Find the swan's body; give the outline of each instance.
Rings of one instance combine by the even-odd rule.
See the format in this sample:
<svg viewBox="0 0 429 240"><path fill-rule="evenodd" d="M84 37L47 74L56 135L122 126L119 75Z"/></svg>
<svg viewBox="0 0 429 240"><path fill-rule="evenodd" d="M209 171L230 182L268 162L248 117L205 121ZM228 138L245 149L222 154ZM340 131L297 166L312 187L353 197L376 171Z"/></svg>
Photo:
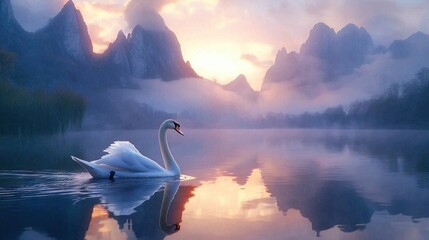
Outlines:
<svg viewBox="0 0 429 240"><path fill-rule="evenodd" d="M162 167L154 161L140 153L133 144L127 141L116 141L104 150L107 154L96 160L90 162L71 156L73 160L77 162L89 172L93 178L106 178L113 177L111 172L114 171L113 175L116 177L171 177L180 175L180 169L170 151L167 141L166 133L167 129L175 129L179 134L183 135L180 129L180 124L173 120L166 120L161 125L159 129L159 143L162 157L164 162L165 168Z"/></svg>

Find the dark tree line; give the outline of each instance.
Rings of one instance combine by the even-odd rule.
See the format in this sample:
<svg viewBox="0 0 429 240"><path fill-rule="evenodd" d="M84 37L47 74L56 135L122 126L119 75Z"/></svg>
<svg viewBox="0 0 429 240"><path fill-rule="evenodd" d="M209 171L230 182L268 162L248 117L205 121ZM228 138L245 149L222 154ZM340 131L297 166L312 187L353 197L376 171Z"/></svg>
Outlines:
<svg viewBox="0 0 429 240"><path fill-rule="evenodd" d="M34 91L14 86L6 82L0 82L0 134L17 134L21 135L44 134L50 134L58 132L63 132L68 129L75 126L80 126L86 107L86 102L83 97L69 90L57 90L53 92Z"/></svg>
<svg viewBox="0 0 429 240"><path fill-rule="evenodd" d="M14 71L14 63L16 56L12 53L0 49L0 134L26 135L39 134L50 134L58 132L63 132L71 127L80 126L82 120L86 109L86 100L80 95L70 90L60 90L50 91L32 90L12 84L9 80L10 73Z"/></svg>
<svg viewBox="0 0 429 240"><path fill-rule="evenodd" d="M272 127L318 128L390 128L397 129L402 128L421 129L425 129L429 128L429 68L423 68L416 74L415 78L403 84L394 84L382 94L367 100L362 100L356 101L346 106L341 105L329 108L322 112L310 113L306 113L299 115L292 115L273 113L267 115L257 121L257 126Z"/></svg>

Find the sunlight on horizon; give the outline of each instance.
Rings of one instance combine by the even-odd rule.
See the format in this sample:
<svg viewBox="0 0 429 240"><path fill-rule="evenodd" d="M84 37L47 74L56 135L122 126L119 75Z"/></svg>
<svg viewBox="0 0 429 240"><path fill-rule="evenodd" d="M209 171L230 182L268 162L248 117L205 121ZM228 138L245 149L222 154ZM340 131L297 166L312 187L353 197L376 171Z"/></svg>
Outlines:
<svg viewBox="0 0 429 240"><path fill-rule="evenodd" d="M228 176L221 176L210 182L206 182L201 186L195 189L194 193L194 197L190 199L186 205L184 215L199 219L212 218L213 216L232 219L243 218L248 218L249 221L256 221L277 213L278 211L275 198L271 197L267 191L263 182L260 169L254 169L248 178L246 183L242 186L236 182L234 177Z"/></svg>
<svg viewBox="0 0 429 240"><path fill-rule="evenodd" d="M76 7L82 14L88 28L89 34L91 38L93 46L93 51L100 54L104 52L108 47L110 43L114 42L119 31L122 30L126 35L129 31L123 14L126 4L119 4L112 6L108 8L103 8L98 4L87 2L75 1Z"/></svg>
<svg viewBox="0 0 429 240"><path fill-rule="evenodd" d="M244 74L254 90L260 90L265 74L274 61L278 50L284 47L290 52L297 52L308 37L311 30L316 23L323 22L337 31L348 24L352 23L367 30L373 39L375 46L382 45L387 47L395 40L405 39L417 31L428 32L428 25L424 23L427 18L425 13L429 7L423 0L409 1L393 1L386 6L379 3L369 5L361 1L351 1L348 5L335 2L307 1L292 2L288 1L241 1L195 0L169 1L135 0L74 0L75 5L81 12L87 25L95 53L103 53L116 38L117 34L121 29L127 36L135 25L135 20L130 23L129 18L137 18L126 12L128 3L135 1L138 10L146 8L151 9L159 13L168 28L176 34L182 49L184 60L189 61L199 75L222 84L232 81L240 74ZM68 0L56 1L44 1L16 0L11 2L16 8L16 16L25 29L32 31L39 29L60 11L62 6ZM269 51L254 48L242 47L252 41L270 47ZM228 41L232 46L225 49L213 48L213 45ZM138 19L144 14L137 14Z"/></svg>
<svg viewBox="0 0 429 240"><path fill-rule="evenodd" d="M185 18L183 11L183 7L187 7L193 4L199 4L198 6L212 12L219 2L216 0L208 0L206 1L186 1L178 3L171 3L164 5L160 12L166 22L167 27L175 33L181 46L182 53L185 61L189 61L194 69L200 76L224 85L234 80L238 75L243 74L246 76L249 83L254 90L260 90L265 72L269 66L256 66L252 63L242 58L241 56L250 52L261 58L273 60L274 56L276 50L269 45L258 42L246 42L240 43L234 40L227 40L227 32L223 33L224 36L218 36L214 39L207 38L207 36L201 36L206 40L195 39L191 36L182 34L176 21L170 22L172 18ZM132 31L126 21L124 14L125 8L129 1L124 1L121 3L107 3L103 5L97 2L86 2L79 0L75 0L76 7L80 10L87 25L95 53L102 54L108 47L110 43L114 42L119 31L122 30L126 35ZM220 22L212 23L215 24L217 29L221 29L231 23L229 20L225 19ZM196 14L192 9L186 8L189 15ZM225 41L218 39L218 37L224 38Z"/></svg>
<svg viewBox="0 0 429 240"><path fill-rule="evenodd" d="M136 239L134 232L129 230L131 223L126 222L124 228L120 228L120 227L117 221L109 216L109 213L102 204L96 204L93 208L91 218L88 229L85 235L85 239L89 240L96 239L102 239L106 238L111 239Z"/></svg>
<svg viewBox="0 0 429 240"><path fill-rule="evenodd" d="M300 210L291 208L285 213L281 212L278 207L276 198L268 192L262 177L262 170L257 168L252 171L244 185L238 184L234 176L220 176L211 181L204 182L193 191L194 196L186 203L182 219L181 230L173 235L179 239L201 239L210 236L215 236L221 231L223 238L230 239L244 238L245 239L255 239L268 225L272 230L271 234L265 235L267 239L274 237L279 238L281 233L286 238L294 236L307 239L311 238L315 238L317 233L313 231L310 220L302 216ZM329 234L337 234L340 232L338 228L334 228Z"/></svg>

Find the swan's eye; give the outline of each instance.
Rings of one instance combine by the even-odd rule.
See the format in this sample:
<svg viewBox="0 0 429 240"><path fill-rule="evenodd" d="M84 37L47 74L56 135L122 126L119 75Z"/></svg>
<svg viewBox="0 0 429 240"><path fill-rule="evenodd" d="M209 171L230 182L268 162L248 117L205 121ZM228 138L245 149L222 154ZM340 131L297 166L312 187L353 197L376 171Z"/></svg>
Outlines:
<svg viewBox="0 0 429 240"><path fill-rule="evenodd" d="M175 128L180 128L180 124L179 124L175 122L174 121Z"/></svg>

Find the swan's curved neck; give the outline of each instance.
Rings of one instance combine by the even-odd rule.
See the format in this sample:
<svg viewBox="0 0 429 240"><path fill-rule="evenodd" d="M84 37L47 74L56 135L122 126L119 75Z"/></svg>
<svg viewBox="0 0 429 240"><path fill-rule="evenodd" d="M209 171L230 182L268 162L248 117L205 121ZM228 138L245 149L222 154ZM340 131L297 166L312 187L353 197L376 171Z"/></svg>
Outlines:
<svg viewBox="0 0 429 240"><path fill-rule="evenodd" d="M167 234L171 234L177 231L178 229L178 223L174 224L168 224L168 214L170 210L170 206L179 188L180 183L181 182L178 181L174 182L168 182L165 187L160 212L159 224L162 231L166 232ZM171 209L173 211L178 209Z"/></svg>
<svg viewBox="0 0 429 240"><path fill-rule="evenodd" d="M159 130L159 142L161 154L163 159L166 170L176 175L180 175L180 169L173 156L172 155L168 145L166 133L167 129L165 125L161 125L160 129Z"/></svg>

